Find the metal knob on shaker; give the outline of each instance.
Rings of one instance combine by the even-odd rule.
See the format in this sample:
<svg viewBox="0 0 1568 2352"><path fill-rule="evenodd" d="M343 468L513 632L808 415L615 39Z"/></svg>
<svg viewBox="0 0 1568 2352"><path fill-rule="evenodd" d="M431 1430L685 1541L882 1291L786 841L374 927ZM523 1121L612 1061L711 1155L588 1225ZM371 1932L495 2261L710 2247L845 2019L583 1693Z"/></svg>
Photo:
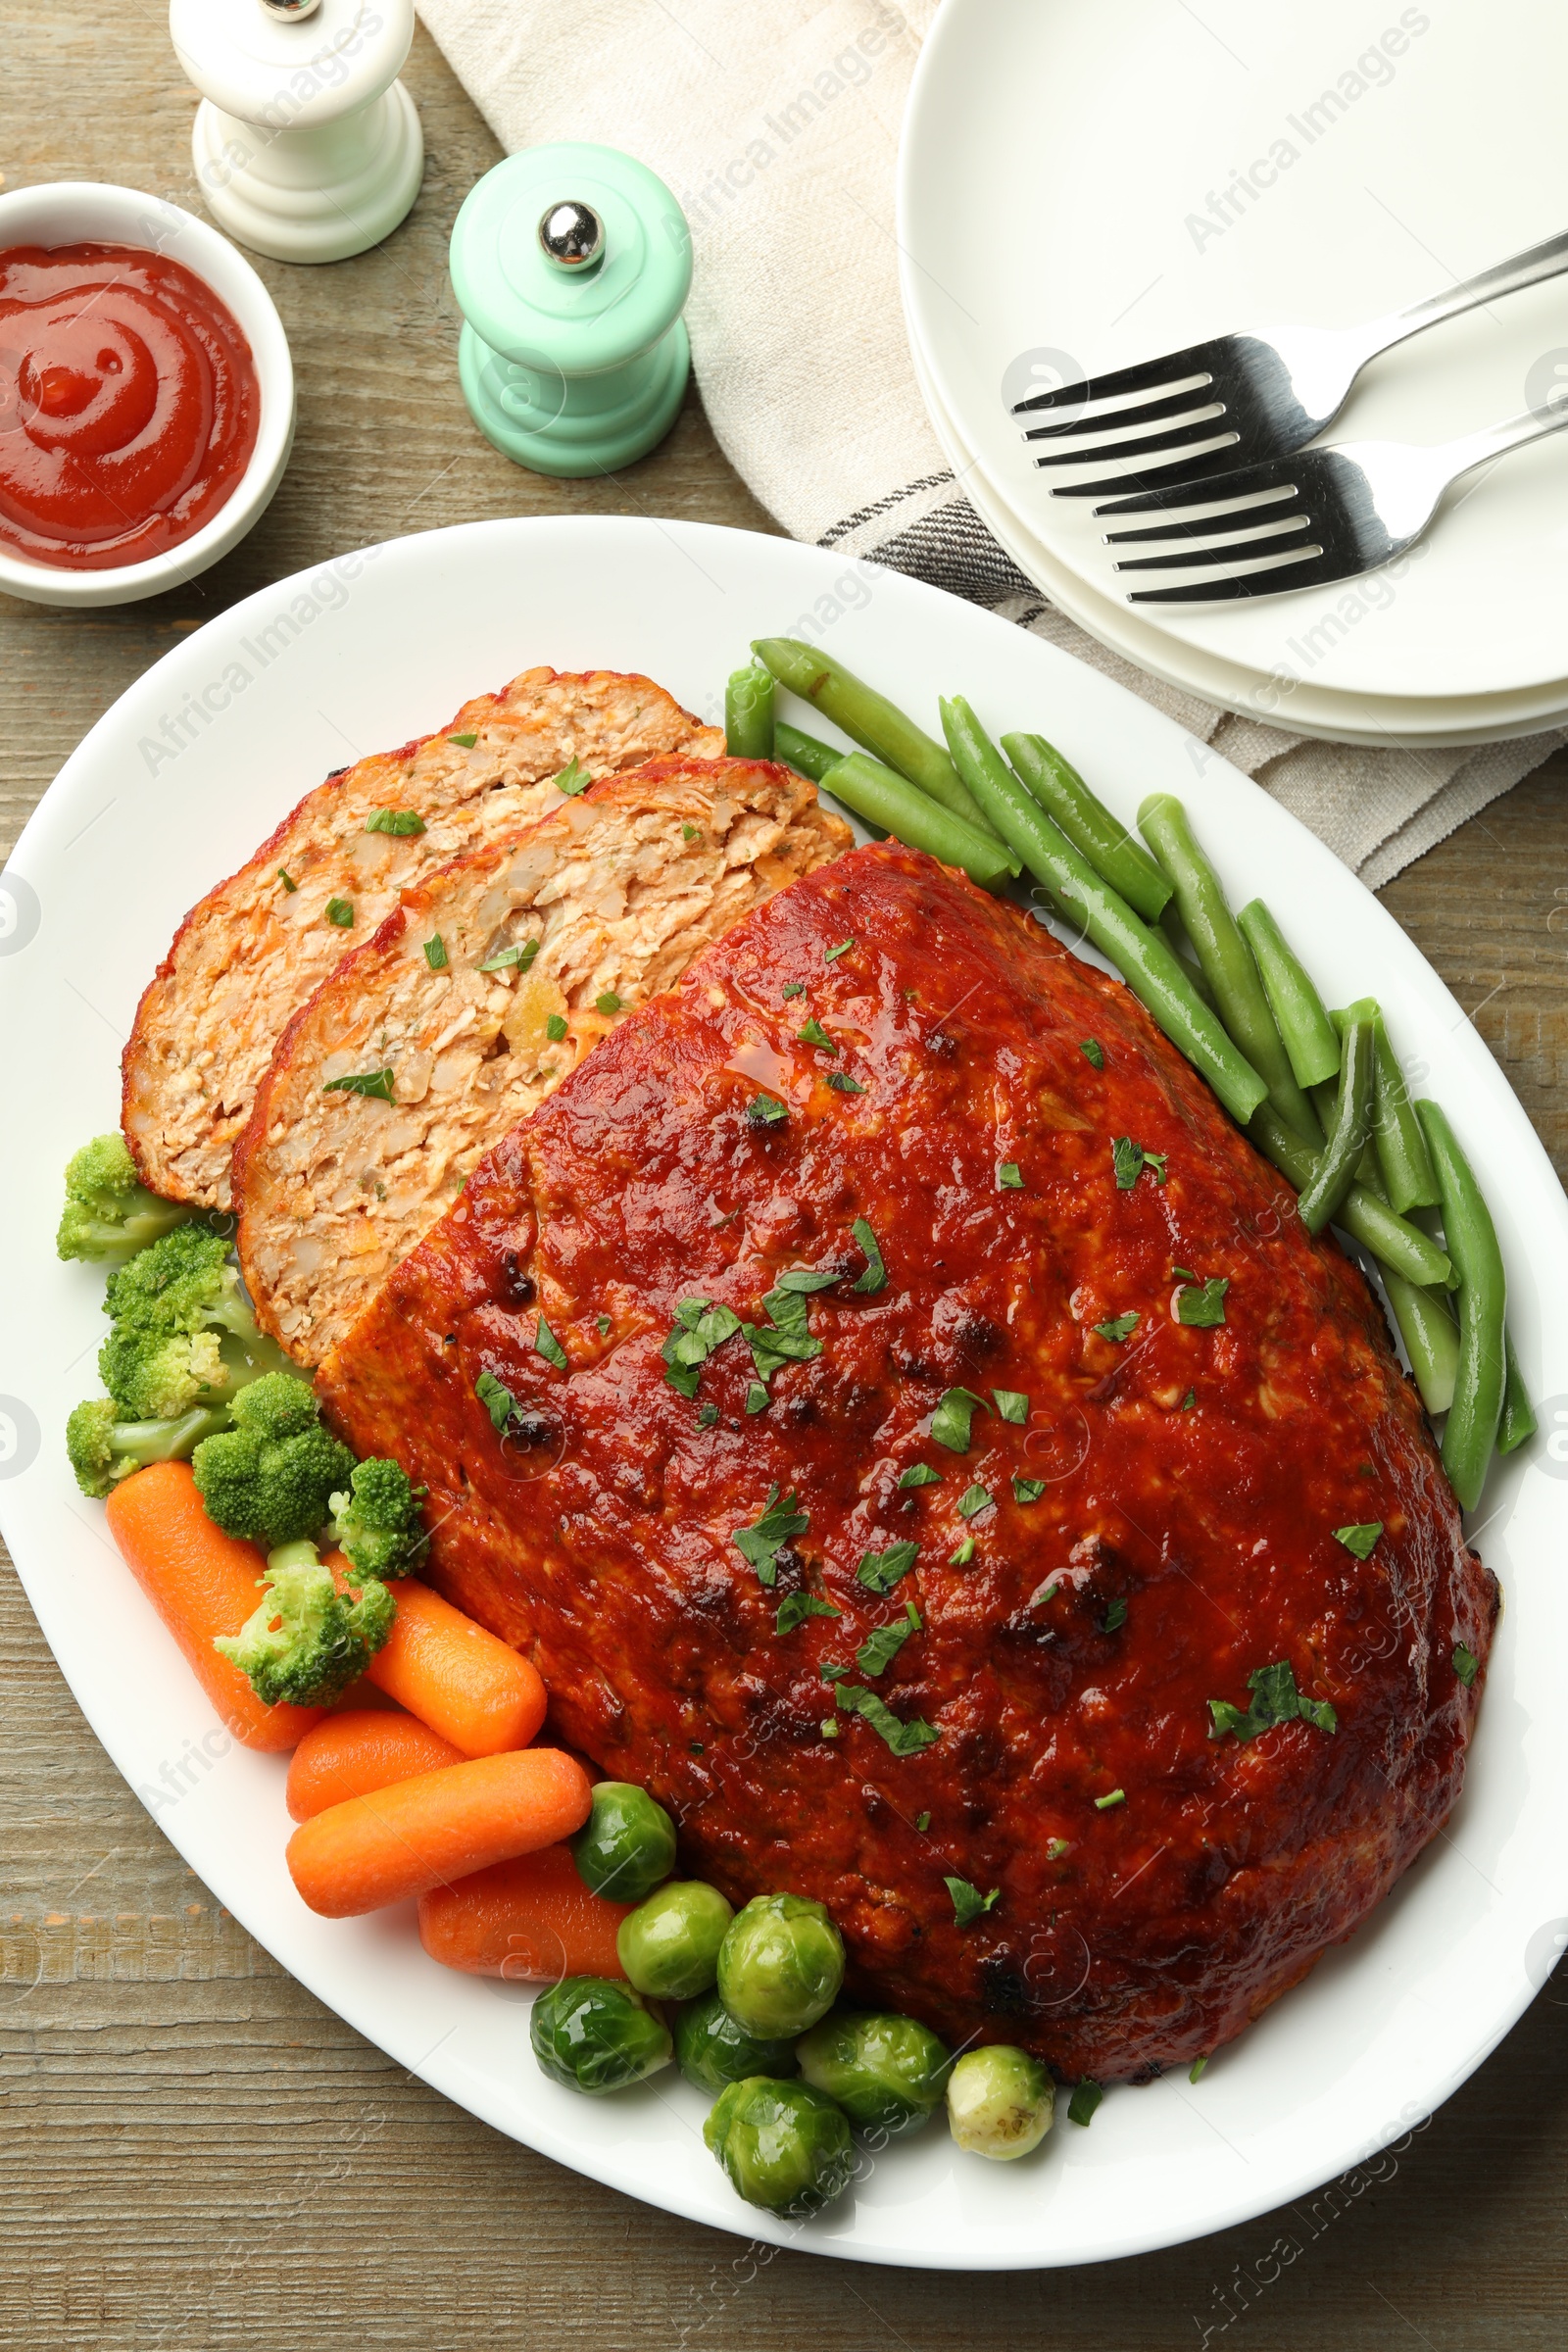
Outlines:
<svg viewBox="0 0 1568 2352"><path fill-rule="evenodd" d="M690 369L689 342L681 315L691 283L692 256L689 225L669 189L645 166L612 148L561 142L520 152L496 167L472 188L454 224L450 258L452 282L466 321L460 344L460 377L470 412L485 436L522 466L556 476L591 475L628 465L662 440L678 413Z"/></svg>

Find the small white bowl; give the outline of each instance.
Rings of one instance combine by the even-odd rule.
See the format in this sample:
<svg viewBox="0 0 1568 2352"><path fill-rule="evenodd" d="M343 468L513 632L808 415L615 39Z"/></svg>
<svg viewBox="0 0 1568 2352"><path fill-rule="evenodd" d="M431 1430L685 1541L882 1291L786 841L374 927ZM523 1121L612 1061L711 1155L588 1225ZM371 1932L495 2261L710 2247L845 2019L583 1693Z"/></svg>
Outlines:
<svg viewBox="0 0 1568 2352"><path fill-rule="evenodd" d="M179 263L205 281L229 309L249 342L261 386L258 439L245 471L220 509L196 532L173 548L134 564L92 571L38 564L0 547L0 591L51 607L89 609L139 601L182 584L220 560L253 527L273 496L289 459L295 424L295 390L291 358L279 315L259 276L234 246L204 221L163 200L119 185L71 181L39 184L0 195L0 251L25 245L59 247L91 240L149 249Z"/></svg>

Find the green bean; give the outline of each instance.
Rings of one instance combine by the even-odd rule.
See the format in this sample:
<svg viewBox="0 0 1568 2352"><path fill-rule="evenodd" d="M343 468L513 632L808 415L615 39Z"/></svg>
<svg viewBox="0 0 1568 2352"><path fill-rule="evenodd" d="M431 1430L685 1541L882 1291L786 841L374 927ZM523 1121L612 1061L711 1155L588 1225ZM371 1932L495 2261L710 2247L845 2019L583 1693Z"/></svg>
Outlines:
<svg viewBox="0 0 1568 2352"><path fill-rule="evenodd" d="M826 744L780 719L775 721L774 734L775 757L810 780L821 783L829 768L847 757L843 750Z"/></svg>
<svg viewBox="0 0 1568 2352"><path fill-rule="evenodd" d="M1420 1287L1448 1286L1452 1271L1449 1259L1430 1237L1392 1209L1380 1197L1359 1184L1353 1184L1337 1217L1339 1224L1382 1265L1402 1274L1407 1281ZM1267 1105L1258 1108L1248 1125L1250 1137L1299 1193L1310 1183L1321 1156Z"/></svg>
<svg viewBox="0 0 1568 2352"><path fill-rule="evenodd" d="M1170 882L1133 835L1090 790L1079 774L1048 741L1039 735L1013 733L1002 738L1002 748L1026 786L1097 873L1148 922L1157 921L1172 896Z"/></svg>
<svg viewBox="0 0 1568 2352"><path fill-rule="evenodd" d="M984 887L998 886L1018 871L1012 853L989 832L980 832L927 797L905 778L859 753L839 759L822 779L823 787L855 813L909 845L962 869Z"/></svg>
<svg viewBox="0 0 1568 2352"><path fill-rule="evenodd" d="M977 791L987 798L988 813L1056 906L1114 965L1171 1042L1201 1074L1238 1122L1244 1124L1266 1093L1263 1082L1229 1039L1215 1014L1199 999L1175 952L1158 928L1148 927L1100 876L1045 811L1006 771L988 745L990 760L975 758L969 771Z"/></svg>
<svg viewBox="0 0 1568 2352"><path fill-rule="evenodd" d="M1308 1231L1316 1234L1338 1214L1351 1187L1369 1138L1372 1104L1374 1040L1370 1001L1354 1008L1344 1033L1342 1063L1335 1118L1325 1149L1311 1181L1299 1197L1299 1214Z"/></svg>
<svg viewBox="0 0 1568 2352"><path fill-rule="evenodd" d="M1513 1451L1536 1433L1538 1422L1518 1362L1511 1336L1505 1325L1504 1340L1506 1372L1504 1399L1497 1440L1497 1450L1504 1455Z"/></svg>
<svg viewBox="0 0 1568 2352"><path fill-rule="evenodd" d="M1248 944L1239 931L1214 869L1197 843L1184 806L1171 795L1159 794L1148 798L1139 809L1139 825L1172 884L1181 916L1211 988L1221 1019L1233 1040L1265 1081L1271 1106L1315 1149L1322 1145L1322 1132L1312 1106L1297 1081Z"/></svg>
<svg viewBox="0 0 1568 2352"><path fill-rule="evenodd" d="M1338 1075L1341 1056L1338 1035L1314 984L1289 945L1269 909L1261 900L1253 900L1237 913L1236 924L1253 955L1264 991L1298 1082L1303 1091Z"/></svg>
<svg viewBox="0 0 1568 2352"><path fill-rule="evenodd" d="M774 703L775 692L773 676L766 668L755 663L734 671L727 682L725 698L726 755L735 758L771 760L775 756Z"/></svg>
<svg viewBox="0 0 1568 2352"><path fill-rule="evenodd" d="M960 780L947 753L890 702L830 657L792 638L780 637L754 641L753 652L782 685L815 706L866 751L961 820L987 835L993 830Z"/></svg>
<svg viewBox="0 0 1568 2352"><path fill-rule="evenodd" d="M1443 1440L1443 1464L1462 1508L1472 1510L1480 1496L1501 1421L1507 1377L1505 1340L1505 1275L1494 1227L1479 1186L1441 1107L1424 1100L1415 1105L1441 1192L1446 1245L1459 1274L1458 1298L1460 1345L1454 1397Z"/></svg>
<svg viewBox="0 0 1568 2352"><path fill-rule="evenodd" d="M1159 918L1159 927L1179 958L1193 986L1203 1002L1212 1008L1214 1004L1212 991L1193 954L1173 900L1168 902Z"/></svg>
<svg viewBox="0 0 1568 2352"><path fill-rule="evenodd" d="M1452 1403L1459 1353L1459 1335L1444 1291L1412 1285L1393 1268L1380 1268L1382 1281L1406 1349L1426 1412L1435 1417L1448 1410Z"/></svg>
<svg viewBox="0 0 1568 2352"><path fill-rule="evenodd" d="M1438 1204L1440 1196L1437 1180L1406 1083L1396 1058L1380 1013L1375 1025L1374 1078L1375 1082L1373 1134L1385 1185L1392 1204L1402 1213Z"/></svg>

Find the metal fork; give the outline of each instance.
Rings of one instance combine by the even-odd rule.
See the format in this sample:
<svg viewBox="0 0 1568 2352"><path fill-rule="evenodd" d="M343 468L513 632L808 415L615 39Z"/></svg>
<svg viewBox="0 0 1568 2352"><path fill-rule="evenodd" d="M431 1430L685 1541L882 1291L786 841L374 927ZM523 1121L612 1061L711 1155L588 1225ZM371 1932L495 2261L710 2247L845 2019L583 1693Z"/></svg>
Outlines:
<svg viewBox="0 0 1568 2352"><path fill-rule="evenodd" d="M1374 357L1444 319L1568 270L1568 233L1538 245L1423 302L1366 324L1341 329L1291 326L1223 336L1018 402L1010 413L1021 416L1104 400L1116 403L1097 416L1031 427L1024 440L1061 443L1034 460L1041 468L1142 457L1206 444L1198 455L1094 481L1053 485L1052 496L1082 497L1156 482L1174 485L1211 473L1219 463L1240 465L1289 455L1310 442L1340 414L1357 377ZM1088 447L1073 444L1104 432L1134 434ZM1127 406L1118 396L1155 393L1167 395Z"/></svg>
<svg viewBox="0 0 1568 2352"><path fill-rule="evenodd" d="M1116 560L1118 572L1146 572L1190 567L1224 568L1227 576L1129 592L1129 603L1207 603L1280 594L1370 572L1405 550L1424 533L1448 486L1491 459L1568 427L1568 401L1544 415L1532 411L1505 423L1450 442L1426 446L1373 441L1331 445L1175 486L1154 487L1096 507L1095 517L1158 513L1180 516L1163 524L1103 533L1106 544L1205 541L1165 554Z"/></svg>

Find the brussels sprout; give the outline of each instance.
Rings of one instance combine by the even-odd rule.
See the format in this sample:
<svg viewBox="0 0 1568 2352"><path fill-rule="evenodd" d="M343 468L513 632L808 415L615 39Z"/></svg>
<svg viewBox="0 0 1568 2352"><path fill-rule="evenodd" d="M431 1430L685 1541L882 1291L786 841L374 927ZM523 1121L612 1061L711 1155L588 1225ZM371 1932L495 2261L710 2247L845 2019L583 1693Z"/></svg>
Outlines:
<svg viewBox="0 0 1568 2352"><path fill-rule="evenodd" d="M593 1892L622 1903L638 1903L671 1874L677 1849L674 1826L669 1814L643 1789L627 1783L602 1782L593 1788L590 1820L570 1842L579 1876Z"/></svg>
<svg viewBox="0 0 1568 2352"><path fill-rule="evenodd" d="M747 2032L768 2037L800 2034L824 2015L838 1993L844 1974L844 1944L823 1904L786 1893L754 1897L737 1915L723 1938L717 1961L717 1986L727 2011Z"/></svg>
<svg viewBox="0 0 1568 2352"><path fill-rule="evenodd" d="M829 2097L805 2083L751 2076L726 2087L711 2111L704 2127L705 2141L723 2166L735 2190L745 2201L790 2217L803 2218L819 2211L842 2193L855 2171L854 2149L848 2120Z"/></svg>
<svg viewBox="0 0 1568 2352"><path fill-rule="evenodd" d="M672 2036L661 2019L647 2008L638 1992L617 1982L589 1975L565 1979L536 1999L531 2018L531 2043L539 2066L552 2080L593 2096L627 2087L671 2062Z"/></svg>
<svg viewBox="0 0 1568 2352"><path fill-rule="evenodd" d="M656 1998L686 2001L713 1985L718 1950L734 1913L719 1891L702 1882L667 1882L622 1921L616 1936L617 1954L628 1979L639 1991Z"/></svg>
<svg viewBox="0 0 1568 2352"><path fill-rule="evenodd" d="M951 2061L948 2050L935 2034L911 2018L890 2013L860 2014L835 2012L815 2027L798 2045L798 2059L804 2080L834 2098L857 2130L899 2137L921 2128L941 2100Z"/></svg>
<svg viewBox="0 0 1568 2352"><path fill-rule="evenodd" d="M715 2096L729 2084L750 2076L788 2077L797 2072L795 2048L791 2038L759 2038L749 2034L728 2014L716 1990L689 2002L679 2010L674 2029L674 2054L682 2075L698 2088Z"/></svg>
<svg viewBox="0 0 1568 2352"><path fill-rule="evenodd" d="M1030 2153L1052 2129L1055 2085L1046 2069L1026 2052L1009 2045L987 2045L967 2051L956 2063L948 2080L947 2098L951 2130L955 2140L966 2151L997 2160L1008 2160Z"/></svg>

